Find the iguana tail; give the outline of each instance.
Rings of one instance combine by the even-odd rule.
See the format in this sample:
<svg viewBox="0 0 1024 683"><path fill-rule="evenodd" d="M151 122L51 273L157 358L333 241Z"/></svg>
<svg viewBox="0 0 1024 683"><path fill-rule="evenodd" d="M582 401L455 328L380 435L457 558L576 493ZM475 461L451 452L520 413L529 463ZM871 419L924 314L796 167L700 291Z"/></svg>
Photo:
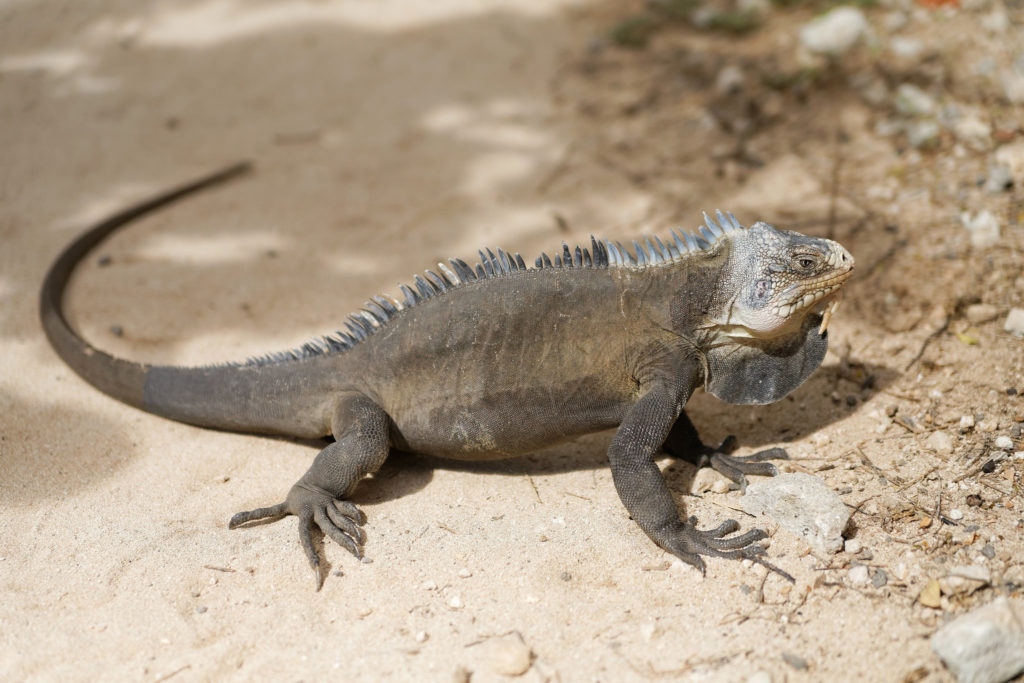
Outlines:
<svg viewBox="0 0 1024 683"><path fill-rule="evenodd" d="M87 253L113 232L139 218L191 194L234 178L249 171L252 166L247 162L242 162L134 205L93 226L68 246L59 256L50 268L43 283L40 299L40 313L42 325L50 342L60 357L80 376L101 391L129 405L145 409L143 393L147 374L152 366L117 358L93 347L74 331L66 320L63 310L63 295L74 269Z"/></svg>

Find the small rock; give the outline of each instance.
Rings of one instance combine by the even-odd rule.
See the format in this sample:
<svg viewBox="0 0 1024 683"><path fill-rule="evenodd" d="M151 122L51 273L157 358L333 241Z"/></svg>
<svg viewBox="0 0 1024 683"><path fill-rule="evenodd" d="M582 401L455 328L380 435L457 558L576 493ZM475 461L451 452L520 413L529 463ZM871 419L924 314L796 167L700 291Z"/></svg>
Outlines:
<svg viewBox="0 0 1024 683"><path fill-rule="evenodd" d="M963 512L958 509L954 508L949 511L948 514L949 519L956 521L962 520L964 516Z"/></svg>
<svg viewBox="0 0 1024 683"><path fill-rule="evenodd" d="M740 67L734 64L730 64L721 69L716 77L715 88L718 93L723 95L734 94L742 90L744 83L744 75Z"/></svg>
<svg viewBox="0 0 1024 683"><path fill-rule="evenodd" d="M1012 308L1009 313L1004 324L1004 331L1008 332L1016 336L1024 336L1024 309L1020 308Z"/></svg>
<svg viewBox="0 0 1024 683"><path fill-rule="evenodd" d="M863 548L862 542L856 539L851 538L844 541L844 551L851 554L856 554L860 552Z"/></svg>
<svg viewBox="0 0 1024 683"><path fill-rule="evenodd" d="M982 432L989 433L996 431L999 427L998 421L994 419L982 419L977 424L977 429Z"/></svg>
<svg viewBox="0 0 1024 683"><path fill-rule="evenodd" d="M464 605L464 604L460 596L455 595L450 598L448 602L448 606L452 609L461 609Z"/></svg>
<svg viewBox="0 0 1024 683"><path fill-rule="evenodd" d="M965 415L960 418L959 425L959 429L963 434L973 429L975 425L975 418L971 415Z"/></svg>
<svg viewBox="0 0 1024 683"><path fill-rule="evenodd" d="M838 496L821 479L805 473L787 473L750 484L739 502L745 511L753 515L766 515L777 521L782 527L802 538L814 548L825 553L836 553L843 547L842 532L850 519L850 511Z"/></svg>
<svg viewBox="0 0 1024 683"><path fill-rule="evenodd" d="M874 588L883 588L887 583L888 577L886 572L881 569L877 569L874 573L871 578L871 582Z"/></svg>
<svg viewBox="0 0 1024 683"><path fill-rule="evenodd" d="M1000 449L1009 451L1013 449L1014 445L1013 441L1010 437L1003 435L1005 436L1000 436L995 439L995 446Z"/></svg>
<svg viewBox="0 0 1024 683"><path fill-rule="evenodd" d="M709 467L704 467L699 469L693 478L690 488L690 492L697 495L709 492L718 493L723 493L728 492L731 482L723 475Z"/></svg>
<svg viewBox="0 0 1024 683"><path fill-rule="evenodd" d="M904 83L897 88L893 103L897 111L904 116L914 117L931 115L936 112L937 106L933 97L922 89L910 83Z"/></svg>
<svg viewBox="0 0 1024 683"><path fill-rule="evenodd" d="M990 604L972 611L946 624L932 636L931 647L961 683L1000 683L1012 678L1024 670L1024 630L1021 626L1024 621L1024 604L1000 596Z"/></svg>
<svg viewBox="0 0 1024 683"><path fill-rule="evenodd" d="M981 324L995 319L998 315L999 311L997 307L991 304L979 303L968 306L965 310L965 318L972 324Z"/></svg>
<svg viewBox="0 0 1024 683"><path fill-rule="evenodd" d="M418 631L414 637L416 642L420 643L424 643L429 638L428 634L424 631Z"/></svg>
<svg viewBox="0 0 1024 683"><path fill-rule="evenodd" d="M773 683L773 679L771 673L763 669L752 674L746 679L746 683Z"/></svg>
<svg viewBox="0 0 1024 683"><path fill-rule="evenodd" d="M986 248L992 246L998 242L1000 234L1000 227L997 219L989 210L985 209L973 216L965 212L961 215L961 221L970 233L971 244L976 248Z"/></svg>
<svg viewBox="0 0 1024 683"><path fill-rule="evenodd" d="M856 565L848 571L848 580L853 585L865 585L870 581L868 567L865 565Z"/></svg>
<svg viewBox="0 0 1024 683"><path fill-rule="evenodd" d="M940 454L949 454L953 452L954 444L952 436L946 432L942 431L934 431L926 440L926 446Z"/></svg>
<svg viewBox="0 0 1024 683"><path fill-rule="evenodd" d="M1014 184L1014 179L1010 171L1007 167L1000 165L995 165L990 168L983 187L985 191L991 194L1001 194L1011 189Z"/></svg>
<svg viewBox="0 0 1024 683"><path fill-rule="evenodd" d="M922 119L922 120L910 122L905 127L908 144L915 149L923 149L928 148L937 143L940 133L940 126L936 121L929 119Z"/></svg>
<svg viewBox="0 0 1024 683"><path fill-rule="evenodd" d="M472 576L472 572L467 568L463 568L458 571L458 576L461 578L468 578Z"/></svg>
<svg viewBox="0 0 1024 683"><path fill-rule="evenodd" d="M913 38L901 36L893 36L889 42L889 50L894 57L909 61L916 61L923 51L923 46L920 40Z"/></svg>
<svg viewBox="0 0 1024 683"><path fill-rule="evenodd" d="M991 145L991 125L976 114L968 114L954 124L953 131L956 138L972 149L981 152L988 150Z"/></svg>
<svg viewBox="0 0 1024 683"><path fill-rule="evenodd" d="M488 644L488 656L491 666L497 673L507 676L519 676L525 673L530 667L533 654L530 647L524 643L521 635L516 631L509 634L491 639Z"/></svg>
<svg viewBox="0 0 1024 683"><path fill-rule="evenodd" d="M805 670L809 667L807 661L802 657L793 653L784 651L781 656L785 662L795 669L800 670Z"/></svg>
<svg viewBox="0 0 1024 683"><path fill-rule="evenodd" d="M991 543L985 545L981 548L980 552L984 557L991 560L995 558L996 553L994 548Z"/></svg>
<svg viewBox="0 0 1024 683"><path fill-rule="evenodd" d="M926 607L933 608L939 608L941 604L941 588L938 581L934 578L929 580L919 594L917 599L918 603Z"/></svg>
<svg viewBox="0 0 1024 683"><path fill-rule="evenodd" d="M1024 140L1001 146L995 153L993 157L994 164L1007 170L1015 183L1020 184L1024 184Z"/></svg>
<svg viewBox="0 0 1024 683"><path fill-rule="evenodd" d="M1002 73L1000 80L1004 90L1005 97L1010 103L1015 105L1024 104L1024 75L1015 70L1007 70Z"/></svg>
<svg viewBox="0 0 1024 683"><path fill-rule="evenodd" d="M811 53L834 56L842 55L864 38L870 34L870 26L862 11L853 7L845 6L836 8L804 25L799 32L799 39L802 46Z"/></svg>

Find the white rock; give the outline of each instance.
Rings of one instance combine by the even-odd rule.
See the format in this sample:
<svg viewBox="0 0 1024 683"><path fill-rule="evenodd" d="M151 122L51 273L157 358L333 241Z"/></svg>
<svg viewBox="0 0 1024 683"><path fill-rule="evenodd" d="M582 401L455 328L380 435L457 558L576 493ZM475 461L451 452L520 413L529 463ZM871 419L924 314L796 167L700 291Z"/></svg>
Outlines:
<svg viewBox="0 0 1024 683"><path fill-rule="evenodd" d="M1024 630L1021 626L1024 621L1024 604L999 597L990 604L972 611L946 624L931 637L931 648L943 661L960 683L1001 683L1024 671Z"/></svg>
<svg viewBox="0 0 1024 683"><path fill-rule="evenodd" d="M846 539L844 543L844 551L851 554L855 554L860 552L863 548L862 542L856 539Z"/></svg>
<svg viewBox="0 0 1024 683"><path fill-rule="evenodd" d="M976 151L984 151L990 148L991 142L991 125L976 114L968 114L954 124L953 131L957 139Z"/></svg>
<svg viewBox="0 0 1024 683"><path fill-rule="evenodd" d="M870 580L868 568L866 565L856 565L849 570L848 577L849 582L853 585L866 585Z"/></svg>
<svg viewBox="0 0 1024 683"><path fill-rule="evenodd" d="M1015 70L1008 70L1003 72L1000 79L1004 90L1004 94L1007 100L1012 104L1024 104L1024 75Z"/></svg>
<svg viewBox="0 0 1024 683"><path fill-rule="evenodd" d="M930 119L925 119L921 120L908 122L905 127L905 131L908 143L915 149L928 148L937 143L941 132L939 124L935 121Z"/></svg>
<svg viewBox="0 0 1024 683"><path fill-rule="evenodd" d="M1010 311L1004 324L1004 330L1016 336L1024 336L1024 309L1020 308L1013 308Z"/></svg>
<svg viewBox="0 0 1024 683"><path fill-rule="evenodd" d="M975 424L975 418L971 415L965 415L961 417L959 423L959 428L961 432L965 432L969 431L974 428Z"/></svg>
<svg viewBox="0 0 1024 683"><path fill-rule="evenodd" d="M894 105L898 112L906 116L925 116L935 114L937 107L934 97L911 83L904 83L898 87L894 96Z"/></svg>
<svg viewBox="0 0 1024 683"><path fill-rule="evenodd" d="M962 214L961 221L970 233L970 240L973 247L981 249L992 246L998 242L1000 234L1000 228L998 220L987 208L972 217L966 212Z"/></svg>
<svg viewBox="0 0 1024 683"><path fill-rule="evenodd" d="M980 324L995 319L999 311L997 307L991 304L979 303L968 306L965 310L965 318L972 324Z"/></svg>
<svg viewBox="0 0 1024 683"><path fill-rule="evenodd" d="M721 69L716 77L715 88L719 94L732 94L740 91L743 87L745 78L742 70L736 64L730 64Z"/></svg>
<svg viewBox="0 0 1024 683"><path fill-rule="evenodd" d="M926 440L926 445L931 449L941 454L949 454L953 452L954 446L953 438L947 433L943 431L934 431Z"/></svg>
<svg viewBox="0 0 1024 683"><path fill-rule="evenodd" d="M1024 184L1024 141L1019 141L1014 143L1001 146L996 151L993 157L994 163L1007 169L1015 183L1020 184Z"/></svg>
<svg viewBox="0 0 1024 683"><path fill-rule="evenodd" d="M452 609L461 609L464 605L463 601L459 595L455 595L450 598L448 602L448 606Z"/></svg>
<svg viewBox="0 0 1024 683"><path fill-rule="evenodd" d="M488 643L487 652L489 662L494 671L505 676L519 676L525 673L530 667L532 659L532 650L523 640L521 635L516 631L509 634L491 639Z"/></svg>
<svg viewBox="0 0 1024 683"><path fill-rule="evenodd" d="M1000 449L1008 451L1014 449L1014 441L1009 437L1004 435L996 438L995 442L995 446Z"/></svg>
<svg viewBox="0 0 1024 683"><path fill-rule="evenodd" d="M799 30L799 39L802 46L812 53L837 56L846 52L870 33L870 25L862 12L857 8L845 6L834 9L813 20Z"/></svg>
<svg viewBox="0 0 1024 683"><path fill-rule="evenodd" d="M850 519L850 512L841 499L821 479L805 473L788 473L751 483L739 502L746 512L755 516L764 515L776 520L782 527L800 537L820 552L834 553L843 548L842 532Z"/></svg>
<svg viewBox="0 0 1024 683"><path fill-rule="evenodd" d="M949 511L948 515L950 519L954 521L958 521L963 519L964 515L962 511L954 508Z"/></svg>
<svg viewBox="0 0 1024 683"><path fill-rule="evenodd" d="M923 51L923 46L920 40L902 36L895 36L889 40L889 51L897 58L908 60L915 60L920 56Z"/></svg>
<svg viewBox="0 0 1024 683"><path fill-rule="evenodd" d="M709 492L718 493L724 493L729 490L731 482L723 475L709 467L705 467L699 469L691 481L690 492L693 494L698 495Z"/></svg>
<svg viewBox="0 0 1024 683"><path fill-rule="evenodd" d="M752 674L746 679L746 683L773 683L773 678L770 672L764 670L760 670Z"/></svg>

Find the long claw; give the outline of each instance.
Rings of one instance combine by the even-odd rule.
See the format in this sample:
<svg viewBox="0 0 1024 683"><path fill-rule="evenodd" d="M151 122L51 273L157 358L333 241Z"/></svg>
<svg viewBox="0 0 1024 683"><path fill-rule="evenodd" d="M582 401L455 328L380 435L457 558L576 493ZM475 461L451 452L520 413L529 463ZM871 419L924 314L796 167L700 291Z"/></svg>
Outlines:
<svg viewBox="0 0 1024 683"><path fill-rule="evenodd" d="M253 521L272 518L280 518L289 514L286 503L282 503L271 507L260 508L249 511L240 512L232 516L228 524L228 529L233 529L243 524Z"/></svg>
<svg viewBox="0 0 1024 683"><path fill-rule="evenodd" d="M332 523L348 536L353 538L358 545L363 545L366 541L365 531L361 527L358 522L345 515L332 506L325 507L326 514Z"/></svg>
<svg viewBox="0 0 1024 683"><path fill-rule="evenodd" d="M302 547L313 572L317 592L322 588L323 578L320 569L320 560L315 548L312 537L312 529L313 523L312 514L306 513L299 517L298 530Z"/></svg>

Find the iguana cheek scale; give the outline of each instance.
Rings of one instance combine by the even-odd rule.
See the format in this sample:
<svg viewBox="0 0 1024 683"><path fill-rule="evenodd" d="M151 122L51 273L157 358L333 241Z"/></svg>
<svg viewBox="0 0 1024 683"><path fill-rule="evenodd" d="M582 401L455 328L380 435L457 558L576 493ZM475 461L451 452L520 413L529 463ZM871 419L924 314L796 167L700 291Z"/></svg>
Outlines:
<svg viewBox="0 0 1024 683"><path fill-rule="evenodd" d="M297 348L235 363L197 367L160 366L119 359L91 346L70 327L63 312L63 295L74 268L87 253L113 231L180 198L247 172L249 164L239 164L128 208L86 231L60 254L45 278L39 303L43 327L57 354L86 381L113 397L154 414L203 427L255 433L334 438L280 504L236 514L229 527L296 514L300 540L319 587L323 579L312 536L315 527L355 555L362 556L364 515L347 499L361 480L378 469L392 448L452 458L475 459L512 457L595 431L618 428L607 451L615 488L636 523L661 547L704 571L703 556L753 559L790 578L764 560L760 529L733 536L739 525L731 520L712 530L698 530L694 518L684 521L654 459L661 451L715 468L743 487L746 475L777 473L767 459L786 457L778 447L742 458L730 456L735 438L713 448L705 446L682 408L698 385L730 404L770 403L796 388L819 366L827 346L826 332L841 286L852 273L853 259L839 243L776 229L760 221L745 229L730 213L708 218L695 234L672 231L670 239L633 240L632 251L618 242L592 240L587 248L565 246L552 258L543 253L530 268L519 254L483 249L475 266L455 257L398 288L402 296L375 295L337 331Z"/></svg>

